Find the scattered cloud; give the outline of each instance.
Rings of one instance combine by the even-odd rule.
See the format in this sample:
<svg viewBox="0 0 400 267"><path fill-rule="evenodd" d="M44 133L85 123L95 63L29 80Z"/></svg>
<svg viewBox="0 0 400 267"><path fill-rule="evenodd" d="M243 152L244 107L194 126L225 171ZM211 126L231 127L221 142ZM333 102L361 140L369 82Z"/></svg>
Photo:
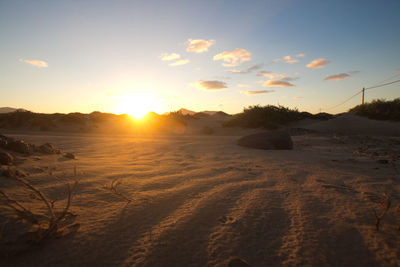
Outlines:
<svg viewBox="0 0 400 267"><path fill-rule="evenodd" d="M287 74L281 74L268 71L262 71L258 73L257 76L264 77L268 77L269 79L276 80L284 81L288 82L297 80L300 78L296 77L289 77L285 75Z"/></svg>
<svg viewBox="0 0 400 267"><path fill-rule="evenodd" d="M285 77L280 80L282 81L288 81L286 82L294 81L299 79L299 77Z"/></svg>
<svg viewBox="0 0 400 267"><path fill-rule="evenodd" d="M244 94L249 95L265 94L275 92L275 90L256 90L254 91L243 91Z"/></svg>
<svg viewBox="0 0 400 267"><path fill-rule="evenodd" d="M336 80L334 81L342 80L346 78L350 77L350 75L346 73L341 73L339 74L327 76L324 80Z"/></svg>
<svg viewBox="0 0 400 267"><path fill-rule="evenodd" d="M260 71L257 75L257 76L262 77L267 77L271 79L281 79L287 77L283 74L280 74L269 71Z"/></svg>
<svg viewBox="0 0 400 267"><path fill-rule="evenodd" d="M244 70L236 70L238 69L229 70L229 72L237 74L247 74L259 69L262 68L263 64L259 64L251 66Z"/></svg>
<svg viewBox="0 0 400 267"><path fill-rule="evenodd" d="M21 62L25 62L26 63L34 66L40 68L44 68L48 67L48 63L44 61L40 60L33 60L23 59L18 60Z"/></svg>
<svg viewBox="0 0 400 267"><path fill-rule="evenodd" d="M262 86L267 87L287 87L296 86L294 85L289 82L281 80L269 80L265 82L264 82Z"/></svg>
<svg viewBox="0 0 400 267"><path fill-rule="evenodd" d="M215 61L219 60L223 60L225 62L221 64L226 67L233 67L238 66L243 62L247 61L251 61L251 52L245 49L235 48L237 49L235 49L231 51L225 51L214 56L213 59Z"/></svg>
<svg viewBox="0 0 400 267"><path fill-rule="evenodd" d="M297 100L302 99L303 99L303 96L294 96L293 99Z"/></svg>
<svg viewBox="0 0 400 267"><path fill-rule="evenodd" d="M400 68L395 70L397 71L395 72L400 72Z"/></svg>
<svg viewBox="0 0 400 267"><path fill-rule="evenodd" d="M208 48L215 44L215 40L211 40L195 39L188 39L187 44L188 45L186 49L187 52L202 53L208 51Z"/></svg>
<svg viewBox="0 0 400 267"><path fill-rule="evenodd" d="M169 61L174 60L180 58L180 55L176 53L170 53L172 54L164 53L160 55L159 58L163 61Z"/></svg>
<svg viewBox="0 0 400 267"><path fill-rule="evenodd" d="M284 58L280 58L273 60L274 63L281 62L283 62L289 64L293 64L298 62L300 61L296 58L300 58L305 56L306 55L301 53L293 57L288 55L283 57Z"/></svg>
<svg viewBox="0 0 400 267"><path fill-rule="evenodd" d="M288 64L293 64L299 62L299 60L291 57L292 56L285 56L283 59L284 62Z"/></svg>
<svg viewBox="0 0 400 267"><path fill-rule="evenodd" d="M200 89L209 90L219 90L227 88L227 86L225 82L215 80L209 81L200 80L200 81L193 83L192 85Z"/></svg>
<svg viewBox="0 0 400 267"><path fill-rule="evenodd" d="M316 59L312 61L308 64L305 66L308 68L315 69L324 67L328 64L332 62L324 58L318 58L320 59Z"/></svg>
<svg viewBox="0 0 400 267"><path fill-rule="evenodd" d="M359 73L359 71L351 71L347 73L342 73L334 75L327 76L324 80L336 80L334 81L342 80L348 78L353 75Z"/></svg>
<svg viewBox="0 0 400 267"><path fill-rule="evenodd" d="M169 66L177 66L184 65L188 63L189 63L189 59L183 59L179 60L173 63L169 64Z"/></svg>
<svg viewBox="0 0 400 267"><path fill-rule="evenodd" d="M251 86L247 84L238 84L237 86L241 88L248 88Z"/></svg>

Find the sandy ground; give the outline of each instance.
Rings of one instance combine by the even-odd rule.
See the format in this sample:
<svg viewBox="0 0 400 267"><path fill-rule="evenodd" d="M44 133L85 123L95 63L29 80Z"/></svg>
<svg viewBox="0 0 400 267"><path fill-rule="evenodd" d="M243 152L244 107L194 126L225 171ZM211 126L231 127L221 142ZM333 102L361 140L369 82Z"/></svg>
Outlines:
<svg viewBox="0 0 400 267"><path fill-rule="evenodd" d="M400 205L400 163L392 162L400 153L400 139L385 137L347 136L328 134L308 134L294 137L294 151L263 151L236 146L237 136L212 136L203 135L181 136L149 136L145 137L43 134L7 134L35 144L50 142L63 151L75 153L76 160L67 160L59 155L37 155L27 157L15 154L19 160L18 168L28 173L27 180L39 188L51 198L66 199L64 184L79 178L79 187L72 204L72 211L79 215L76 220L82 226L75 234L46 242L42 245L17 254L2 255L0 266L225 266L230 259L237 257L245 260L252 266L400 266L400 211L395 209ZM380 205L371 200L385 193L392 195L392 205L382 221L380 232L376 231L373 210L381 211ZM117 178L121 178L120 193L133 199L130 203L103 187ZM19 187L5 182L6 178L0 176L2 187L17 198L24 194ZM3 222L2 231L6 236L9 226ZM76 165L77 177L72 176Z"/></svg>

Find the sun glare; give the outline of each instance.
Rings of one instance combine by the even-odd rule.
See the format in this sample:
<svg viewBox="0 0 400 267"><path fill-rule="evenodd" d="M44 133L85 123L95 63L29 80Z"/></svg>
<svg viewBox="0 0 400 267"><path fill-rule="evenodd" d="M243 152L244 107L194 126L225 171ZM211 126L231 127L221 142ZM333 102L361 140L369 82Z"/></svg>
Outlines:
<svg viewBox="0 0 400 267"><path fill-rule="evenodd" d="M149 112L158 110L158 108L156 100L152 97L148 95L141 94L141 95L137 94L136 95L132 95L124 96L120 103L117 105L116 109L116 113L121 114L127 114L137 119L141 119Z"/></svg>

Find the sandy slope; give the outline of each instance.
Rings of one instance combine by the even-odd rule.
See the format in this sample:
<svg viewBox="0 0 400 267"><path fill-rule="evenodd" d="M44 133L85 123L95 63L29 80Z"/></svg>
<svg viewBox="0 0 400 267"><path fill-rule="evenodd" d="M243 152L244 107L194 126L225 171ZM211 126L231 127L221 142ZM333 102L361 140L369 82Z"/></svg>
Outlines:
<svg viewBox="0 0 400 267"><path fill-rule="evenodd" d="M398 138L345 137L326 135L306 135L294 137L295 149L291 151L266 151L244 148L236 145L237 136L200 136L116 137L80 135L27 135L16 136L34 143L50 142L65 151L76 153L77 160L65 160L58 155L20 156L19 168L30 173L28 180L52 197L65 198L63 183L73 180L73 169L76 165L81 183L73 203L73 211L79 214L77 220L82 226L76 234L61 239L49 241L44 245L14 256L4 257L0 260L2 266L223 266L233 257L240 257L253 266L300 265L327 266L400 266L400 213L393 208L399 206L400 175L392 165L376 162L380 159L390 159L392 154L400 154L400 142ZM375 230L372 208L378 206L365 197L370 193L381 195L385 192L393 195L392 208L383 220L380 233ZM104 189L104 185L116 178L122 178L121 192L134 200L130 203ZM18 188L7 183L7 191L17 196L23 196ZM7 235L7 225L3 230Z"/></svg>

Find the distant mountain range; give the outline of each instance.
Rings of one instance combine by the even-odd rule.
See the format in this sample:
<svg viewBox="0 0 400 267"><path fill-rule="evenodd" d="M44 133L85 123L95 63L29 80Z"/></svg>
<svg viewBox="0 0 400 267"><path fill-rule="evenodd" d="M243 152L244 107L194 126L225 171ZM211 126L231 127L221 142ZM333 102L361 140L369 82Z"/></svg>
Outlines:
<svg viewBox="0 0 400 267"><path fill-rule="evenodd" d="M184 115L193 115L201 113L203 114L212 115L219 114L224 115L228 115L227 113L220 111L205 111L197 112L183 108L179 109L178 112L182 113Z"/></svg>
<svg viewBox="0 0 400 267"><path fill-rule="evenodd" d="M18 111L25 112L23 111L27 112L25 111L29 111L21 108L4 107L0 107L0 113L8 113Z"/></svg>

